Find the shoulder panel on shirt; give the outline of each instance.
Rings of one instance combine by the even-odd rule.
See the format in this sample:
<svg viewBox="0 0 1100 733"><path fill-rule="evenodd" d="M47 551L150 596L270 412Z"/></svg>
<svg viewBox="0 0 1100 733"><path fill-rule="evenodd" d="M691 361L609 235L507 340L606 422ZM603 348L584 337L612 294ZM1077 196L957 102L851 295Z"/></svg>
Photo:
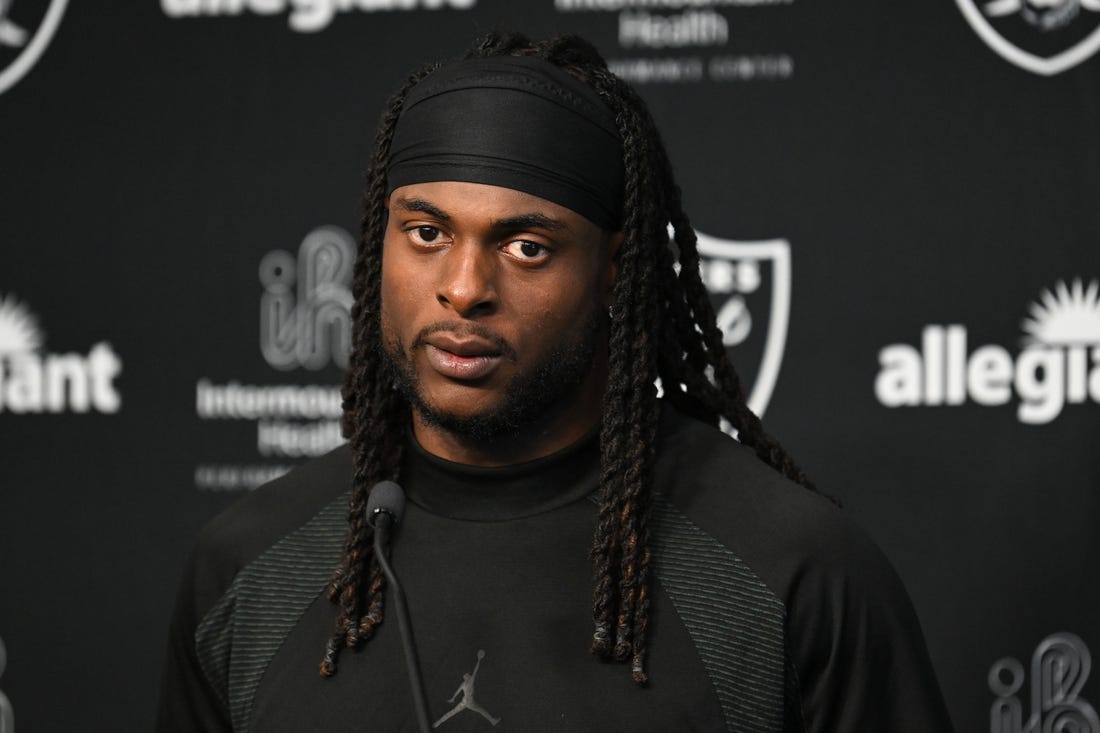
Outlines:
<svg viewBox="0 0 1100 733"><path fill-rule="evenodd" d="M843 566L848 555L868 551L877 552L868 538L830 500L791 481L759 459L753 451L719 430L681 414L666 406L662 412L655 489L703 530L745 562L781 600L788 603L792 586L809 563L819 567L836 563Z"/></svg>
<svg viewBox="0 0 1100 733"><path fill-rule="evenodd" d="M308 522L337 497L346 494L350 487L352 472L352 462L349 448L345 445L300 466L283 476L255 489L210 521L199 534L193 554L193 587L196 618L202 618L222 597L239 571L279 540Z"/></svg>
<svg viewBox="0 0 1100 733"><path fill-rule="evenodd" d="M347 493L332 501L306 523L277 541L239 571L225 594L204 616L195 633L195 645L200 664L211 685L222 695L230 710L234 730L248 731L255 691L270 661L305 611L323 590L339 560L346 531ZM324 650L318 646L318 661Z"/></svg>
<svg viewBox="0 0 1100 733"><path fill-rule="evenodd" d="M651 527L654 549L653 569L661 586L665 589L685 626L709 676L723 711L727 730L775 733L801 728L798 691L791 675L785 645L786 607L747 565L658 494L654 498Z"/></svg>
<svg viewBox="0 0 1100 733"><path fill-rule="evenodd" d="M794 483L756 457L753 451L711 427L666 408L662 412L655 489L667 502L739 560L768 587L786 609L785 650L796 684L806 731L835 733L866 730L915 731L947 731L951 728L911 602L893 567L868 535L824 497Z"/></svg>

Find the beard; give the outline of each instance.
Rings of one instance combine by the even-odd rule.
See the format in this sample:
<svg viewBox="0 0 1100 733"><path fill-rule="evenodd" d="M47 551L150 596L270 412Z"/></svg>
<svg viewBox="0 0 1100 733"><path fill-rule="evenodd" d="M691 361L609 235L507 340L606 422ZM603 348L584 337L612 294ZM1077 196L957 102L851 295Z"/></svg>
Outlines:
<svg viewBox="0 0 1100 733"><path fill-rule="evenodd" d="M535 364L513 375L502 389L502 398L494 405L479 413L460 414L447 410L445 406L432 404L425 394L413 360L398 339L383 336L387 376L425 423L476 443L490 442L552 415L572 405L578 397L584 378L592 368L596 351L603 344L600 311L596 308L574 333L575 337L569 342L556 345ZM473 333L496 342L505 356L514 360L516 352L498 337L477 326L471 326L460 332ZM439 324L422 330L413 344L412 351L424 347L423 336L442 330L459 331Z"/></svg>

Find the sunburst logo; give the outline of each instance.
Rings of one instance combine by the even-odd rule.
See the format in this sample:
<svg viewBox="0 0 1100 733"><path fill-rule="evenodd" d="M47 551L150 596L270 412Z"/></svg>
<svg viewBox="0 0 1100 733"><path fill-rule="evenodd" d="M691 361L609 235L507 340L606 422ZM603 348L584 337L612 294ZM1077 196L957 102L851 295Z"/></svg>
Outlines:
<svg viewBox="0 0 1100 733"><path fill-rule="evenodd" d="M26 306L21 303L12 295L5 297L0 294L0 355L34 352L40 349L43 344L43 337L35 318Z"/></svg>
<svg viewBox="0 0 1100 733"><path fill-rule="evenodd" d="M23 413L96 412L115 413L120 408L121 400L113 381L121 370L121 360L106 341L95 344L86 355L75 353L57 354L43 353L44 337L36 318L26 305L11 295L0 295L0 412Z"/></svg>
<svg viewBox="0 0 1100 733"><path fill-rule="evenodd" d="M875 381L875 394L885 407L961 405L968 401L985 406L1004 405L1018 397L1017 416L1021 422L1035 425L1048 423L1060 415L1066 406L1100 402L1100 280L1074 279L1070 284L1063 280L1042 291L1022 321L1022 349L1015 357L1000 345L990 344L969 350L967 328L959 324L926 326L923 330L920 350L908 344L893 344L882 349L879 355L881 369Z"/></svg>
<svg viewBox="0 0 1100 733"><path fill-rule="evenodd" d="M1094 279L1086 287L1080 278L1067 285L1065 281L1059 281L1053 289L1045 289L1038 300L1029 306L1029 316L1023 320L1021 327L1025 333L1024 346L1060 346L1064 347L1100 345L1100 281Z"/></svg>

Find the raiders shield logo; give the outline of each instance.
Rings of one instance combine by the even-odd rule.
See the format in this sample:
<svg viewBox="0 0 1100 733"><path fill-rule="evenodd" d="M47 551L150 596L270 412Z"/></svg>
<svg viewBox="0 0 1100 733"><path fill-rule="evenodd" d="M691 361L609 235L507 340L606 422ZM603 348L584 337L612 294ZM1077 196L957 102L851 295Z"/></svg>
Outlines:
<svg viewBox="0 0 1100 733"><path fill-rule="evenodd" d="M31 0L0 0L0 94L18 82L36 63L52 39L67 5L67 0L52 0L48 2Z"/></svg>
<svg viewBox="0 0 1100 733"><path fill-rule="evenodd" d="M777 382L786 342L790 305L791 268L789 243L785 240L741 241L725 240L697 232L702 278L710 293L730 356L746 385L752 385L748 398L749 407L759 416L763 415Z"/></svg>
<svg viewBox="0 0 1100 733"><path fill-rule="evenodd" d="M1085 61L1100 49L1100 0L955 0L965 18L981 39L1004 59L1027 71L1046 76L1055 75Z"/></svg>

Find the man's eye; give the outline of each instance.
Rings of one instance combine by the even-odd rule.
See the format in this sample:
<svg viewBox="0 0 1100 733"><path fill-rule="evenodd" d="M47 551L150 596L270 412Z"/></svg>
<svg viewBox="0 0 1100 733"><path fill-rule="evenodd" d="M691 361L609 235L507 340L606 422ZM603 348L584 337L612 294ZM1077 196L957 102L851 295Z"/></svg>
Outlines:
<svg viewBox="0 0 1100 733"><path fill-rule="evenodd" d="M440 230L434 227L428 226L419 226L414 229L415 238L423 242L428 243L434 242L440 235Z"/></svg>
<svg viewBox="0 0 1100 733"><path fill-rule="evenodd" d="M514 257L521 259L532 260L540 259L546 256L549 251L545 246L529 240L516 240L505 245L506 252Z"/></svg>

